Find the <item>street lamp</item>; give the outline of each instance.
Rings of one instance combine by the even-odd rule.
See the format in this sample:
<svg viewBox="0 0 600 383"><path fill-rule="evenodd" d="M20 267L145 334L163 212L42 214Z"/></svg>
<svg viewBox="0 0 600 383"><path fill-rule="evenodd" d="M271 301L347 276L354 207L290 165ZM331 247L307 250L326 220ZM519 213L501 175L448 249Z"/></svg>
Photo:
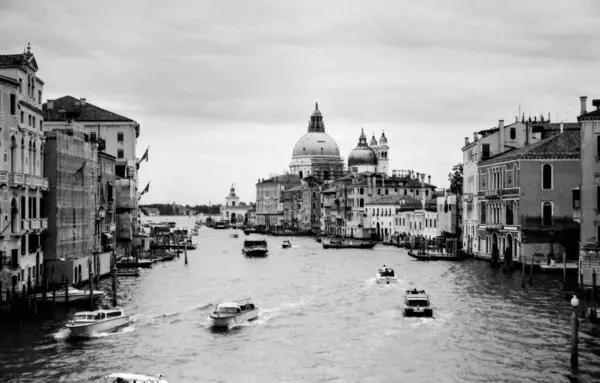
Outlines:
<svg viewBox="0 0 600 383"><path fill-rule="evenodd" d="M571 351L571 367L575 369L578 367L578 330L579 324L577 312L579 304L579 300L576 295L573 295L571 302L573 309L571 321L572 321L572 328Z"/></svg>

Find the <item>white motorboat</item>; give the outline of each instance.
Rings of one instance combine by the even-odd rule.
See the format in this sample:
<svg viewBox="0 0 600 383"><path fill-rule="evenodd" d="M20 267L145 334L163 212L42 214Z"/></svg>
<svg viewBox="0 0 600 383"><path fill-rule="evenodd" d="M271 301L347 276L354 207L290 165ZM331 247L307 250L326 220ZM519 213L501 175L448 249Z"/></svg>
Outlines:
<svg viewBox="0 0 600 383"><path fill-rule="evenodd" d="M565 268L567 272L572 272L578 270L578 262L566 262L566 266L564 263L557 263L552 259L549 264L540 263L540 269L545 272L562 273Z"/></svg>
<svg viewBox="0 0 600 383"><path fill-rule="evenodd" d="M73 319L66 324L66 327L69 331L71 337L88 337L93 334L109 332L115 331L120 327L127 325L129 322L129 315L125 315L123 311L118 309L112 310L106 310L102 309L100 310L80 312L75 314Z"/></svg>
<svg viewBox="0 0 600 383"><path fill-rule="evenodd" d="M232 325L239 324L256 319L258 315L258 308L248 300L244 300L239 302L224 302L217 305L213 313L209 315L209 316L213 321L215 327L227 327ZM241 302L247 302L245 303L239 303Z"/></svg>
<svg viewBox="0 0 600 383"><path fill-rule="evenodd" d="M395 274L394 270L384 265L383 267L379 269L376 275L376 279L378 284L396 284L398 283L398 279L395 275Z"/></svg>
<svg viewBox="0 0 600 383"><path fill-rule="evenodd" d="M156 377L148 376L139 374L125 373L114 373L104 377L104 381L108 383L168 383L168 381L162 378L162 375L160 374Z"/></svg>
<svg viewBox="0 0 600 383"><path fill-rule="evenodd" d="M266 257L268 254L268 248L266 240L245 240L243 245L243 249L242 251L245 256L250 257Z"/></svg>
<svg viewBox="0 0 600 383"><path fill-rule="evenodd" d="M69 286L68 289L68 302L71 303L89 301L90 297L90 290L82 290ZM67 303L67 298L65 292L66 292L65 288L60 289L55 291L55 303L59 304L63 304ZM92 290L91 296L93 300L101 299L105 296L105 292L96 290ZM39 301L43 300L43 295L44 294L40 293L35 294L35 299ZM46 300L52 300L52 292L48 291L46 294Z"/></svg>
<svg viewBox="0 0 600 383"><path fill-rule="evenodd" d="M428 296L424 290L419 290L415 289L406 291L404 306L404 316L425 316L429 317L433 316L433 309L430 304Z"/></svg>

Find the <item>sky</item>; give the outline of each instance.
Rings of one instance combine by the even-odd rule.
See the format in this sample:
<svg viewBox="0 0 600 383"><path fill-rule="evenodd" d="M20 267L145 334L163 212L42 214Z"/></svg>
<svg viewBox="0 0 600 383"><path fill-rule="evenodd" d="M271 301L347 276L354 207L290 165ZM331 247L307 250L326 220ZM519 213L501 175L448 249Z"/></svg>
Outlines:
<svg viewBox="0 0 600 383"><path fill-rule="evenodd" d="M221 204L233 183L242 201L255 201L257 179L288 171L294 145L305 132L316 100L323 115L327 133L337 141L343 160L357 144L361 129L378 138L383 130L388 138L390 169L409 169L430 175L433 185L448 187L448 174L462 159L461 148L473 132L497 126L500 118L511 124L520 110L527 116L551 115L553 121L575 122L580 110L579 96L588 96L588 112L593 98L600 98L598 27L600 23L600 1L451 1L265 0L182 1L134 0L123 1L1 0L0 11L0 54L21 53L29 41L39 66L38 76L45 81L44 99L54 99L68 94L135 120L142 126L137 148L138 158L149 145L149 161L140 164L140 190L151 180L150 189L139 203Z"/></svg>

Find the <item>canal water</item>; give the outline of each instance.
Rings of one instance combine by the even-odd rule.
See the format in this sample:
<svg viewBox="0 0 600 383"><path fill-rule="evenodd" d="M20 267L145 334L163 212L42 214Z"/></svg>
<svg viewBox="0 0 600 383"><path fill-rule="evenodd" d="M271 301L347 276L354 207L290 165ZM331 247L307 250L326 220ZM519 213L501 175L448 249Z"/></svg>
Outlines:
<svg viewBox="0 0 600 383"><path fill-rule="evenodd" d="M574 373L569 369L570 306L560 293L560 277L534 274L534 286L521 289L519 274L507 275L483 262L474 260L459 263L419 262L408 257L404 250L378 245L372 250L325 250L311 238L291 238L292 248L281 249L282 237L266 237L272 253L265 259L247 259L240 253L245 235L230 239L228 230L214 230L203 227L195 238L199 248L188 253L189 264L185 266L183 258L155 266L142 277L119 280L119 306L134 316L132 325L115 333L103 334L85 341L69 341L63 329L64 320L58 320L15 336L4 336L0 348L0 382L89 382L115 371L161 374L171 383L190 382L402 382L600 382L600 344L596 329L584 323L580 335L580 372ZM218 302L250 297L260 309L257 321L225 331L212 330L207 315ZM425 289L430 295L434 308L434 318L404 318L401 309L404 290L414 287ZM399 278L398 285L376 285L375 278L376 269L384 264L393 267ZM193 226L193 218L169 217L186 226ZM111 281L102 281L103 288L109 291Z"/></svg>

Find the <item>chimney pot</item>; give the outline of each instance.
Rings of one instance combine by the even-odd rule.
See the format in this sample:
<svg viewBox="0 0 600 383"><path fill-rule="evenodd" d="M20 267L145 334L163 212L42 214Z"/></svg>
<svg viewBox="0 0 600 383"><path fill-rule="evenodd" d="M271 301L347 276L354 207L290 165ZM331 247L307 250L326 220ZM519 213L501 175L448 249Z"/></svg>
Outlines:
<svg viewBox="0 0 600 383"><path fill-rule="evenodd" d="M465 146L469 144L469 137L465 137Z"/></svg>
<svg viewBox="0 0 600 383"><path fill-rule="evenodd" d="M431 175L428 175L428 184L431 184Z"/></svg>
<svg viewBox="0 0 600 383"><path fill-rule="evenodd" d="M592 101L592 105L596 107L597 110L600 110L600 99L595 99Z"/></svg>
<svg viewBox="0 0 600 383"><path fill-rule="evenodd" d="M560 133L563 133L564 129L564 125L561 121L560 126Z"/></svg>
<svg viewBox="0 0 600 383"><path fill-rule="evenodd" d="M580 97L581 107L581 115L582 115L587 113L586 108L587 96L582 96Z"/></svg>
<svg viewBox="0 0 600 383"><path fill-rule="evenodd" d="M52 110L54 107L54 100L48 100L47 103L47 109L48 109Z"/></svg>
<svg viewBox="0 0 600 383"><path fill-rule="evenodd" d="M477 141L478 137L478 133L477 132L473 132L473 137L474 141Z"/></svg>
<svg viewBox="0 0 600 383"><path fill-rule="evenodd" d="M80 100L81 106L85 106L86 104L86 98L81 98Z"/></svg>

